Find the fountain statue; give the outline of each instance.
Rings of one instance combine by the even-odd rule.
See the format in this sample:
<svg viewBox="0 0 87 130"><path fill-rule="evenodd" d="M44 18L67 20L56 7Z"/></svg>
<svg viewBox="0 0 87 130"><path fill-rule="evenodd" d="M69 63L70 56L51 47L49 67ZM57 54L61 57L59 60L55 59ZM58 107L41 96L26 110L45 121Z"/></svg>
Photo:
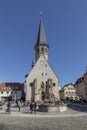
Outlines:
<svg viewBox="0 0 87 130"><path fill-rule="evenodd" d="M53 87L55 87L55 84L53 84L51 79L48 79L47 83L46 81L46 87L45 91L43 88L44 88L43 84L44 86L43 82L41 86L42 88L42 97L43 103L39 105L39 111L46 112L60 112L68 110L67 109L67 105L65 104L60 104L60 100L57 98L55 96L53 92Z"/></svg>

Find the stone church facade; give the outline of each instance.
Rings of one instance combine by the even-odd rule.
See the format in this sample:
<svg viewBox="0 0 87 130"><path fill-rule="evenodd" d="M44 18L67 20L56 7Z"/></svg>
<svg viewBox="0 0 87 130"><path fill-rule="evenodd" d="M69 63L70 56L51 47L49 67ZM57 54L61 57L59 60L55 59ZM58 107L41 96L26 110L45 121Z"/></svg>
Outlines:
<svg viewBox="0 0 87 130"><path fill-rule="evenodd" d="M59 80L57 76L54 72L49 63L48 62L48 54L49 46L47 42L46 43L46 39L43 25L42 18L40 18L39 30L38 31L37 41L35 45L35 61L36 59L35 64L33 60L32 65L32 69L30 73L26 75L25 79L26 87L26 102L32 100L37 102L47 100L51 101L55 99L56 100L60 99L59 98Z"/></svg>

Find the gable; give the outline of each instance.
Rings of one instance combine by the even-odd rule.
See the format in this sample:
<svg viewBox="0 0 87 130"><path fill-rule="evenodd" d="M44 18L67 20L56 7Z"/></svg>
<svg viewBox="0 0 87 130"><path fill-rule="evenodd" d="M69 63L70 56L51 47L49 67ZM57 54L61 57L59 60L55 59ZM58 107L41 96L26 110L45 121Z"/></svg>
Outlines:
<svg viewBox="0 0 87 130"><path fill-rule="evenodd" d="M29 80L31 76L32 80L33 79L37 78L38 77L42 78L40 77L45 78L49 78L59 80L58 78L49 64L43 55L41 55L35 65L32 69L30 73L28 75L26 79L27 80Z"/></svg>
<svg viewBox="0 0 87 130"><path fill-rule="evenodd" d="M71 91L75 90L74 86L70 84L71 85L69 85L65 87L65 91Z"/></svg>

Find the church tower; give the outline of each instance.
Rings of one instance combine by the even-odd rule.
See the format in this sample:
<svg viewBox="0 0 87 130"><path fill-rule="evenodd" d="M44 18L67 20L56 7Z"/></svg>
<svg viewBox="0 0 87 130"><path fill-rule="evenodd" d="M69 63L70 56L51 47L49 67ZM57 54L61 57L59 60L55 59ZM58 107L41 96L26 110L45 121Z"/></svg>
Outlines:
<svg viewBox="0 0 87 130"><path fill-rule="evenodd" d="M42 54L46 59L48 62L48 53L49 45L47 44L44 30L42 19L42 14L40 14L40 21L39 28L38 32L37 41L35 45L35 51L36 63L37 61Z"/></svg>
<svg viewBox="0 0 87 130"><path fill-rule="evenodd" d="M32 101L41 102L47 100L51 101L55 99L56 100L60 99L59 98L59 80L57 76L54 72L49 63L48 62L48 53L49 45L47 43L44 30L42 19L42 15L40 15L40 21L38 33L37 39L36 43L34 47L35 51L35 58L36 62L32 61L32 70L27 75L25 80L26 86L26 102L28 101Z"/></svg>

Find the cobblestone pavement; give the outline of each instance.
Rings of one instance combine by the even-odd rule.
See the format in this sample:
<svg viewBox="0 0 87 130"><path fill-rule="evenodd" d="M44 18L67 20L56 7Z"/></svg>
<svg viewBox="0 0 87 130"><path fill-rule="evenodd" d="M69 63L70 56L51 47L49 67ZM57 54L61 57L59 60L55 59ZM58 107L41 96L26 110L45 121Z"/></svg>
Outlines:
<svg viewBox="0 0 87 130"><path fill-rule="evenodd" d="M0 130L87 130L87 114L86 110L87 108L87 104L86 106L82 106L82 107L77 105L77 106L75 105L71 105L66 112L58 113L54 112L56 113L50 113L38 112L35 114L30 114L29 111L29 107L22 108L20 113L19 111L18 113L18 108L12 108L12 112L11 115L7 114L6 115L4 111L0 112L1 113L0 116Z"/></svg>

